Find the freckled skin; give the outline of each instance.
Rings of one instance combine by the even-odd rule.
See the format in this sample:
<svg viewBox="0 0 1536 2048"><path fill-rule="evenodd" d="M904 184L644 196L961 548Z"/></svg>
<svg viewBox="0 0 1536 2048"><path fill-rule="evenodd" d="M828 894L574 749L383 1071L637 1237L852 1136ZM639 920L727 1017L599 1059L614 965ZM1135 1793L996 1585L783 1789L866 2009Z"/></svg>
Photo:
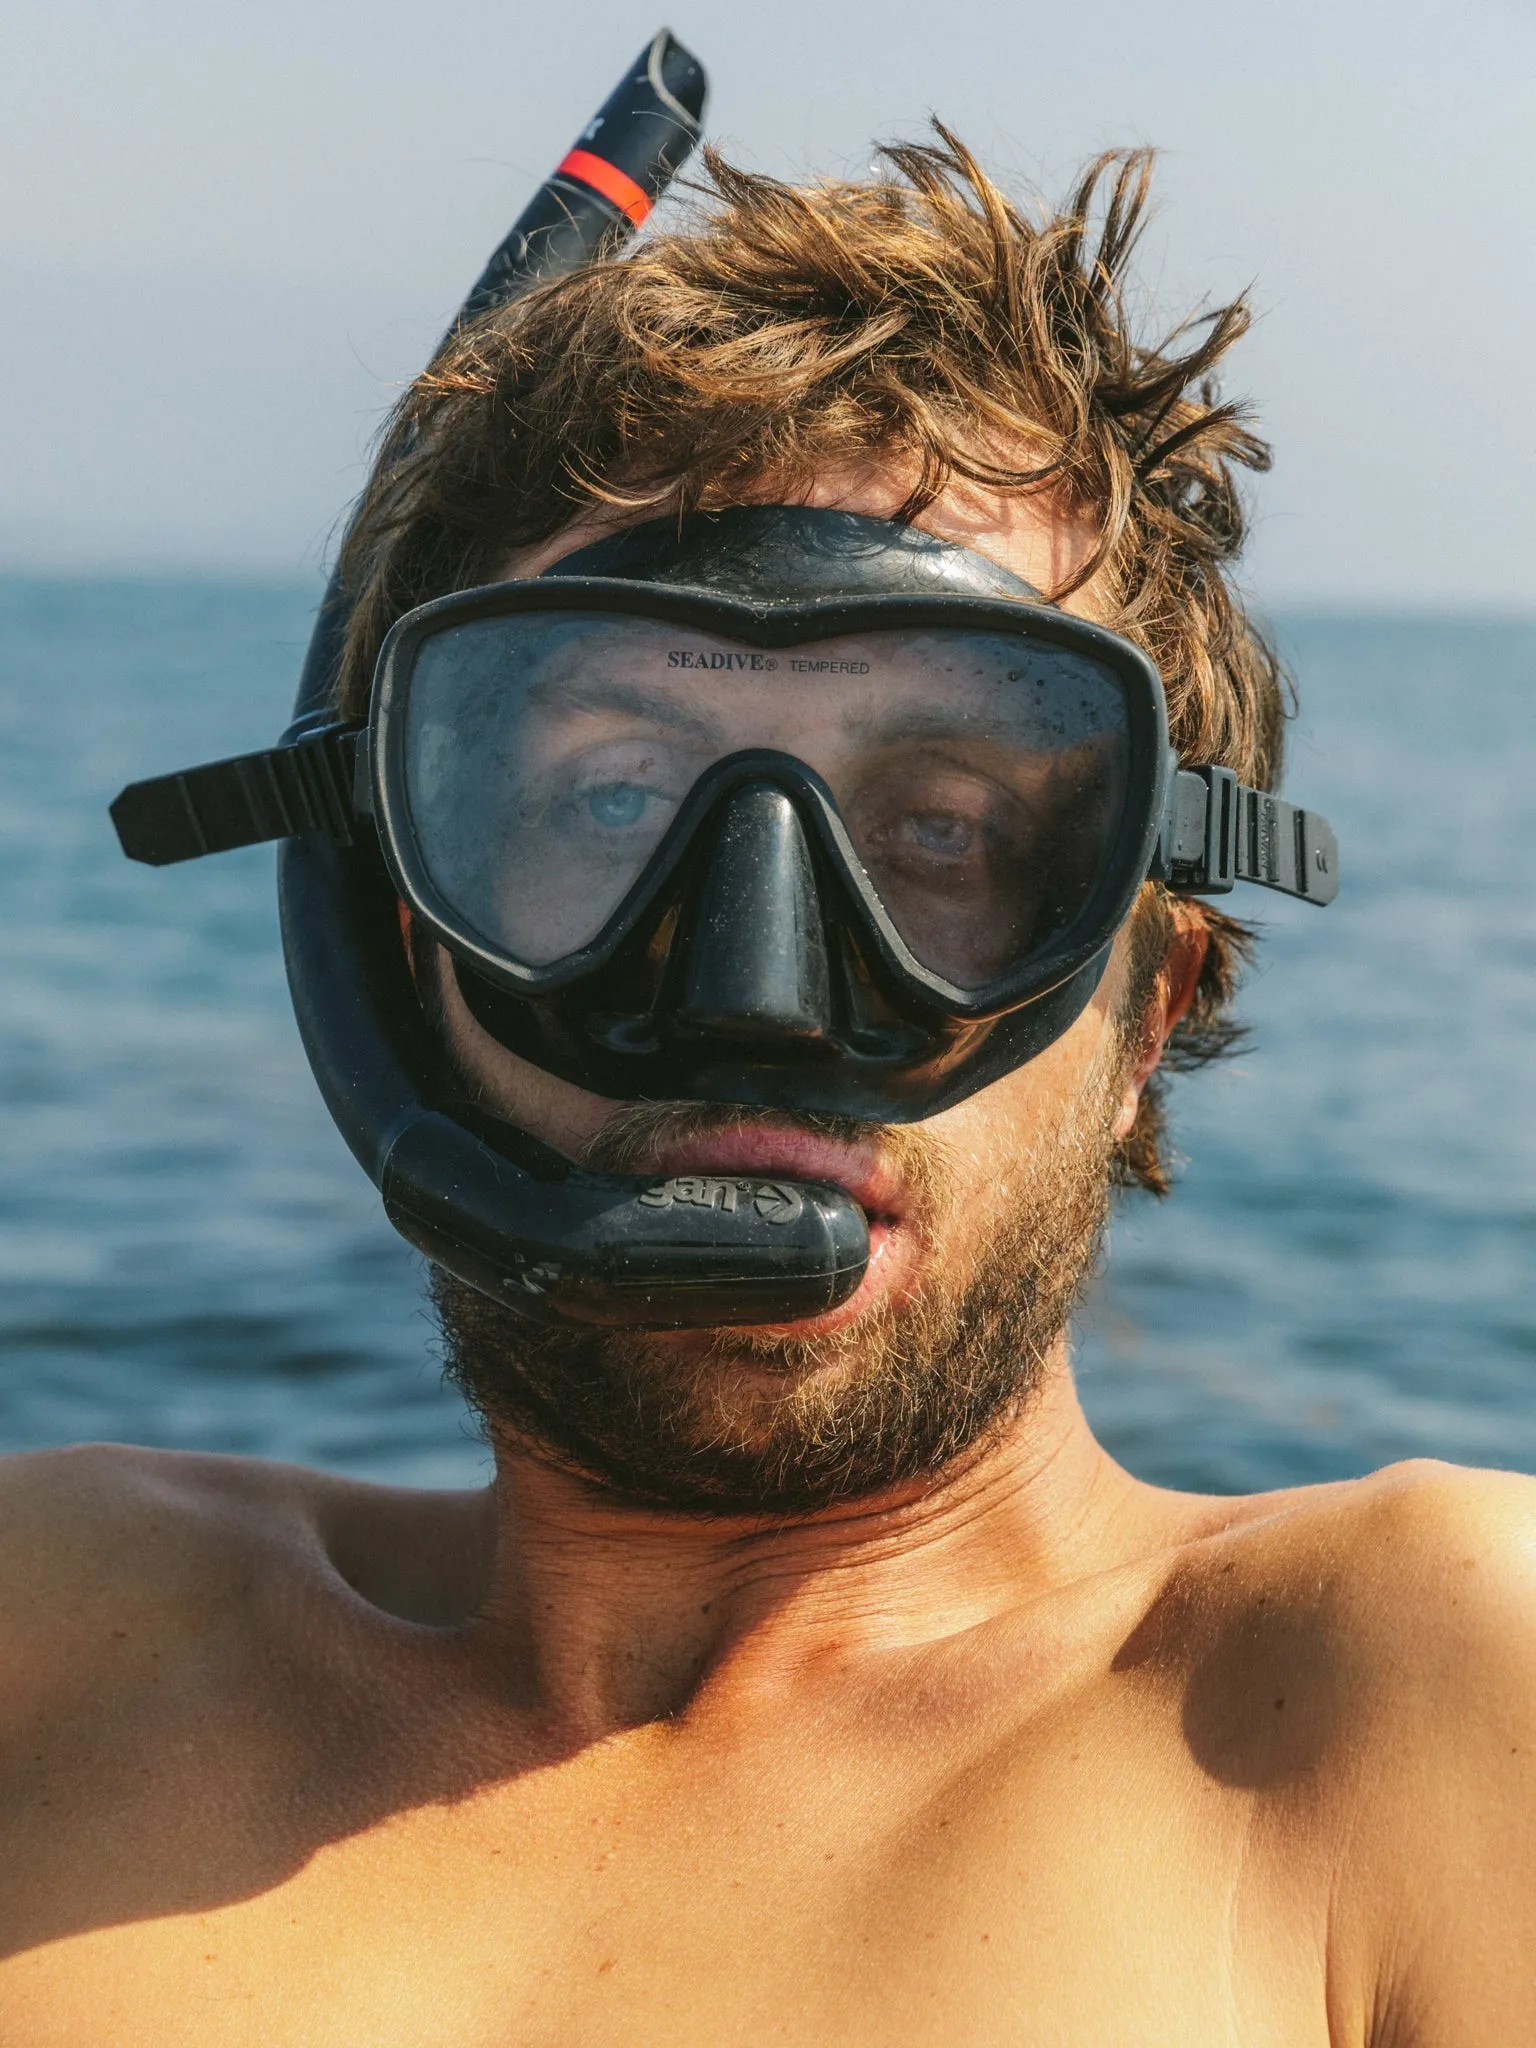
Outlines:
<svg viewBox="0 0 1536 2048"><path fill-rule="evenodd" d="M8 2048L758 2048L917 2048L1513 2048L1536 2031L1536 1494L1525 1479L1415 1465L1354 1483L1236 1500L1168 1494L1131 1480L1091 1438L1063 1352L1022 1418L941 1480L790 1524L692 1519L625 1507L502 1440L485 1495L414 1494L261 1463L98 1448L0 1461L0 2041ZM1061 1123L1104 1050L1122 963L1096 1001L1049 1053L936 1120L966 1174L947 1259L973 1250L1030 1148ZM1075 536L1039 509L974 495L943 500L926 523L1050 585L1071 565ZM521 1064L450 1017L464 1059L529 1127L576 1153L609 1106ZM1199 965L1189 936L1170 959L1118 1114L1127 1122ZM880 513L905 490L872 476L828 480L826 500Z"/></svg>

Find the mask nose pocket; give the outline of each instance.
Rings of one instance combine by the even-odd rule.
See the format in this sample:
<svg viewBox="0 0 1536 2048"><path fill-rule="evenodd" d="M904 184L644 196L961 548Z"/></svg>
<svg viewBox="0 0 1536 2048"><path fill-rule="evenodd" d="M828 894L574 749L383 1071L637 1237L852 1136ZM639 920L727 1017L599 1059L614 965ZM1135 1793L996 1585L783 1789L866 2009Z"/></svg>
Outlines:
<svg viewBox="0 0 1536 2048"><path fill-rule="evenodd" d="M674 1024L679 1031L813 1045L830 1037L833 1027L828 950L811 851L795 806L784 790L765 780L742 787L723 808L696 903Z"/></svg>

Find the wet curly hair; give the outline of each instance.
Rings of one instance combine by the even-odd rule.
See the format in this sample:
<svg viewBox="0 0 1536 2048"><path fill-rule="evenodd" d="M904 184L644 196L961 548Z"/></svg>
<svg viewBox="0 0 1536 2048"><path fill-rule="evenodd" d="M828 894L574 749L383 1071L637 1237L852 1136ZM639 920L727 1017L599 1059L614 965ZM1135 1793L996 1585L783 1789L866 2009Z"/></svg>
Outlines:
<svg viewBox="0 0 1536 2048"><path fill-rule="evenodd" d="M1246 533L1238 473L1266 470L1270 451L1216 386L1216 368L1250 321L1241 299L1187 321L1155 342L1140 338L1124 301L1129 265L1149 209L1149 152L1108 153L1089 165L1063 207L1033 217L1005 194L951 131L936 123L934 141L886 147L869 179L795 185L734 166L713 150L681 224L643 239L628 255L557 279L459 329L396 406L342 552L342 581L354 605L338 684L341 709L361 712L382 638L400 614L439 595L503 576L507 557L594 513L625 522L773 496L791 502L828 468L886 461L911 488L897 516L915 520L952 482L1049 496L1052 508L1092 532L1092 548L1054 600L1093 580L1096 615L1147 650L1165 681L1172 739L1186 765L1222 764L1261 789L1278 784L1289 686L1272 645L1244 608L1231 578ZM1192 1068L1231 1050L1241 1035L1230 1006L1252 939L1236 920L1147 884L1134 919L1133 996L1146 1002L1181 924L1203 924L1209 941L1195 1000L1171 1040L1164 1068ZM1157 1075L1118 1159L1121 1185L1168 1190L1165 1082Z"/></svg>

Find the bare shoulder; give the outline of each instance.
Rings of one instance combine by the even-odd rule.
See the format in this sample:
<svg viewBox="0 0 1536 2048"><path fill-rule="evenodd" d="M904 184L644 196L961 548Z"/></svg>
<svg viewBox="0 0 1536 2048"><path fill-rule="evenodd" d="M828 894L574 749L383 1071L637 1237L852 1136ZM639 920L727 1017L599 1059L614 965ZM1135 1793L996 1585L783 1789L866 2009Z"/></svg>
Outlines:
<svg viewBox="0 0 1536 2048"><path fill-rule="evenodd" d="M1252 1498L1216 1514L1200 1540L1185 1550L1153 1615L1154 1638L1172 1641L1174 1665L1196 1675L1214 1663L1221 1671L1209 1686L1213 1701L1236 1712L1251 1690L1289 1672L1296 1682L1287 1698L1308 1698L1353 1743L1392 1731L1400 1760L1448 1743L1466 1748L1497 1727L1536 1724L1536 1479L1416 1460L1385 1469L1363 1480Z"/></svg>
<svg viewBox="0 0 1536 2048"><path fill-rule="evenodd" d="M1226 1657L1206 1704L1215 1753L1249 1763L1287 1759L1271 1780L1292 1810L1308 1809L1332 1876L1331 1942L1338 1983L1348 1983L1360 2025L1349 2036L1402 2048L1482 2048L1536 2035L1536 1703L1536 1479L1424 1462L1392 1467L1361 1482L1274 1498L1267 1512L1245 1515L1209 1547L1235 1590L1219 1635ZM1254 1735L1266 1704L1270 1723L1291 1722L1286 1734Z"/></svg>
<svg viewBox="0 0 1536 2048"><path fill-rule="evenodd" d="M191 1522L206 1530L249 1531L255 1523L293 1517L326 1481L324 1475L261 1460L150 1449L115 1443L88 1443L0 1458L0 1528L5 1538L0 1571L39 1542L54 1565L66 1570L79 1545L92 1549L114 1536L152 1541L158 1534L179 1550L177 1539Z"/></svg>
<svg viewBox="0 0 1536 2048"><path fill-rule="evenodd" d="M1436 1813L1431 1843L1456 1863L1473 1852L1479 1832L1520 1812L1524 1831L1536 1842L1536 1480L1517 1474L1459 1468L1425 1461L1390 1469L1365 1482L1316 1531L1315 1555L1320 1581L1327 1583L1364 1717L1359 1733L1373 1744L1370 1776L1396 1820ZM1434 1858L1420 1866L1428 1878Z"/></svg>
<svg viewBox="0 0 1536 2048"><path fill-rule="evenodd" d="M78 1662L87 1669L106 1643L129 1632L149 1641L164 1630L183 1638L206 1627L226 1632L258 1619L274 1592L355 1588L391 1612L447 1597L436 1581L451 1579L455 1542L462 1549L460 1496L435 1496L353 1482L304 1468L260 1460L91 1444L0 1459L0 1639L7 1644L5 1685L26 1687L30 1656L43 1657L53 1686Z"/></svg>
<svg viewBox="0 0 1536 2048"><path fill-rule="evenodd" d="M1370 1691L1381 1705L1426 1716L1426 1733L1438 1708L1452 1707L1464 1734L1461 1709L1470 1693L1490 1709L1501 1674L1515 1683L1520 1705L1536 1708L1529 1682L1536 1673L1536 1480L1519 1474L1464 1468L1423 1459L1386 1468L1363 1481L1275 1497L1273 1514L1249 1526L1275 1577L1275 1592L1323 1602L1350 1650L1350 1671L1358 1683L1375 1674L1383 1683Z"/></svg>
<svg viewBox="0 0 1536 2048"><path fill-rule="evenodd" d="M0 1608L13 1640L31 1624L56 1632L73 1617L83 1621L97 1608L174 1602L223 1591L265 1551L301 1548L311 1535L325 1484L322 1476L252 1460L173 1453L111 1444L90 1444L0 1458Z"/></svg>

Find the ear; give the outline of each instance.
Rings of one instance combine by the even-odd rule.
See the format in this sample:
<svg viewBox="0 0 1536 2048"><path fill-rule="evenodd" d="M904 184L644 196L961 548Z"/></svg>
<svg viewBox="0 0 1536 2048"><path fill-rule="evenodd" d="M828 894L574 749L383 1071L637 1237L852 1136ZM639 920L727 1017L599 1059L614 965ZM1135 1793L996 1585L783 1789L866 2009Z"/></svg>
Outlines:
<svg viewBox="0 0 1536 2048"><path fill-rule="evenodd" d="M1125 1078L1122 1099L1114 1121L1114 1134L1119 1140L1128 1136L1135 1122L1144 1087L1161 1062L1168 1040L1193 1003L1209 944L1209 930L1198 909L1189 905L1171 906L1176 931L1155 980L1143 1017L1136 1055Z"/></svg>

